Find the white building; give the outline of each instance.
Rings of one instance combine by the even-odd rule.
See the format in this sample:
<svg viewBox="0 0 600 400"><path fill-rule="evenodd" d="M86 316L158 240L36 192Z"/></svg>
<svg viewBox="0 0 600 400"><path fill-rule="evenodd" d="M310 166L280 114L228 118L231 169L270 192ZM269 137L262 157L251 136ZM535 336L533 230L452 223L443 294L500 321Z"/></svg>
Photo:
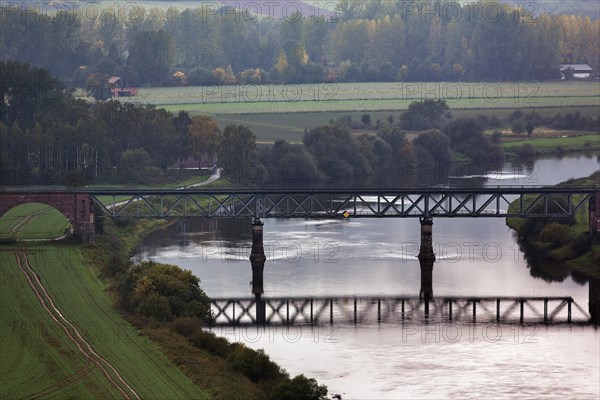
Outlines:
<svg viewBox="0 0 600 400"><path fill-rule="evenodd" d="M562 64L560 70L562 75L562 79L565 79L565 70L572 70L573 78L578 79L586 79L590 77L593 71L593 70L589 65L585 64Z"/></svg>

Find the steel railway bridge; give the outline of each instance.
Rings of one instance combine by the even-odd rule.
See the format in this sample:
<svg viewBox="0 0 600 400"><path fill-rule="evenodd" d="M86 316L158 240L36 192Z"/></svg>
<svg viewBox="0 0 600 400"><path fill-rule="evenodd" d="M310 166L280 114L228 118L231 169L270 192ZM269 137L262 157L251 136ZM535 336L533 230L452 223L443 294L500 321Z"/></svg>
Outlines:
<svg viewBox="0 0 600 400"><path fill-rule="evenodd" d="M433 298L432 273L435 260L432 237L433 218L541 218L545 217L570 218L587 207L590 223L589 232L592 239L600 240L600 187L579 188L561 187L519 187L501 186L478 188L452 188L448 187L381 189L170 189L90 189L71 191L31 191L0 189L0 216L21 203L40 202L53 206L66 215L81 241L92 241L94 234L94 210L103 216L116 219L147 218L239 218L252 219L252 249L250 257L253 276L253 293L256 297L254 319L266 323L272 317L267 317L263 294L263 272L266 259L263 244L263 224L260 218L419 218L421 229L421 245L418 257L421 268L421 287L419 299L424 302L428 316L430 300L436 309L442 309L438 301L449 302L448 313L452 316L452 299ZM590 288L590 317L597 324L600 319L600 292L596 281ZM216 311L232 324L243 322L235 317L227 317L228 307L213 302ZM522 321L524 304L531 304L541 299L513 300L520 303ZM249 306L245 306L238 300L232 300L232 305L247 311ZM570 322L572 299L563 298L561 305L568 304ZM474 317L477 304L487 302L480 299L471 301ZM545 318L549 318L547 308L549 299L544 299ZM311 299L311 319L314 303ZM355 301L354 315L358 309Z"/></svg>

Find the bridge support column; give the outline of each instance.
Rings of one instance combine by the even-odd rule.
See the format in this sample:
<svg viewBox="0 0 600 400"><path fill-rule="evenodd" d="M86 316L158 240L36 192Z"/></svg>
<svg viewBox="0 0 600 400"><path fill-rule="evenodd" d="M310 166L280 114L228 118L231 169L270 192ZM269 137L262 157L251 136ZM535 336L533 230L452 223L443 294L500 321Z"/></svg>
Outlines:
<svg viewBox="0 0 600 400"><path fill-rule="evenodd" d="M264 266L266 259L263 242L263 227L264 225L259 218L255 218L252 225L252 247L251 254L249 258L252 266L252 292L256 299L256 321L260 324L264 324L266 320L266 308L264 300L261 297L264 292L263 279Z"/></svg>
<svg viewBox="0 0 600 400"><path fill-rule="evenodd" d="M589 311L592 323L596 325L600 325L600 280L596 279L590 279L589 284Z"/></svg>
<svg viewBox="0 0 600 400"><path fill-rule="evenodd" d="M600 243L600 192L596 192L590 199L589 204L589 231L591 239L593 243Z"/></svg>
<svg viewBox="0 0 600 400"><path fill-rule="evenodd" d="M432 237L432 230L433 222L432 218L426 217L420 219L421 227L421 242L420 251L418 255L418 258L420 262L421 276L421 281L420 298L427 301L433 297L432 278L433 265L435 261L435 255L433 250Z"/></svg>

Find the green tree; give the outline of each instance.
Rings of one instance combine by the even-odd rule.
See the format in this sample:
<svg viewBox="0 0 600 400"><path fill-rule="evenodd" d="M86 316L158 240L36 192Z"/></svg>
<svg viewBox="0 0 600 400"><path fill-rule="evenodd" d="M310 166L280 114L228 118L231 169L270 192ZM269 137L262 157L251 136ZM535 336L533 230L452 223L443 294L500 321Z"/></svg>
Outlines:
<svg viewBox="0 0 600 400"><path fill-rule="evenodd" d="M513 121L511 125L511 131L516 134L521 134L526 131L522 120L518 119L518 120Z"/></svg>
<svg viewBox="0 0 600 400"><path fill-rule="evenodd" d="M239 177L243 175L254 160L256 155L256 137L248 127L234 124L226 127L221 136L218 147L218 164L223 170L225 176L235 177Z"/></svg>
<svg viewBox="0 0 600 400"><path fill-rule="evenodd" d="M137 70L141 83L149 83L158 84L167 79L169 70L174 64L176 59L177 53L175 42L171 34L162 30L155 32L145 32L136 36L129 50L128 64L132 65Z"/></svg>
<svg viewBox="0 0 600 400"><path fill-rule="evenodd" d="M361 122L367 126L371 124L371 116L368 114L363 114L361 118Z"/></svg>
<svg viewBox="0 0 600 400"><path fill-rule="evenodd" d="M32 67L28 64L17 61L0 61L0 85L2 106L0 108L0 121L9 125L17 122L24 128L31 126L37 118L47 113L63 109L66 103L72 100L71 92L67 90L62 82L51 75L49 71L43 69Z"/></svg>
<svg viewBox="0 0 600 400"><path fill-rule="evenodd" d="M410 104L408 110L401 115L400 120L400 125L403 129L413 131L423 130L440 127L442 122L442 118L449 108L445 100L436 100L428 99L422 102L414 102Z"/></svg>
<svg viewBox="0 0 600 400"><path fill-rule="evenodd" d="M177 116L173 118L173 123L177 132L178 138L177 145L178 149L179 166L181 170L183 167L183 160L187 157L188 153L189 131L189 126L192 121L188 113L184 111L180 111Z"/></svg>
<svg viewBox="0 0 600 400"><path fill-rule="evenodd" d="M203 155L212 156L219 150L220 131L217 122L212 119L211 117L203 115L204 116L195 116L191 119L189 127L189 138L187 142L187 154L188 154L198 161L198 167L202 168L201 161Z"/></svg>
<svg viewBox="0 0 600 400"><path fill-rule="evenodd" d="M93 98L98 101L104 101L110 99L112 96L111 87L108 81L110 76L99 73L91 73L87 79L86 86L86 93Z"/></svg>
<svg viewBox="0 0 600 400"><path fill-rule="evenodd" d="M528 120L525 125L525 127L524 127L530 137L532 135L535 128L535 125L533 121L532 120Z"/></svg>

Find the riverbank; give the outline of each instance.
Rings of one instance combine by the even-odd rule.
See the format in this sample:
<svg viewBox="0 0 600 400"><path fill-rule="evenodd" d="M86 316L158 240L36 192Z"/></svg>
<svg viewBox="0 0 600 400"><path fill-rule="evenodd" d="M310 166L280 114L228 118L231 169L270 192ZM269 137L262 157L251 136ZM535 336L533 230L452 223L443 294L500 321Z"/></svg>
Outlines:
<svg viewBox="0 0 600 400"><path fill-rule="evenodd" d="M550 218L530 219L508 218L506 224L517 233L519 246L524 253L531 268L536 269L557 277L574 272L588 278L600 279L600 243L591 243L589 232L589 213L587 207L582 207L573 218ZM600 186L600 172L596 172L589 177L571 180L558 184L559 187L580 186L578 187ZM514 201L510 207L516 209L517 205Z"/></svg>
<svg viewBox="0 0 600 400"><path fill-rule="evenodd" d="M505 142L501 143L501 146L508 155L514 157L559 156L567 154L598 152L600 151L600 134L591 134L587 135L565 135L550 137L543 136L522 138L517 137Z"/></svg>

